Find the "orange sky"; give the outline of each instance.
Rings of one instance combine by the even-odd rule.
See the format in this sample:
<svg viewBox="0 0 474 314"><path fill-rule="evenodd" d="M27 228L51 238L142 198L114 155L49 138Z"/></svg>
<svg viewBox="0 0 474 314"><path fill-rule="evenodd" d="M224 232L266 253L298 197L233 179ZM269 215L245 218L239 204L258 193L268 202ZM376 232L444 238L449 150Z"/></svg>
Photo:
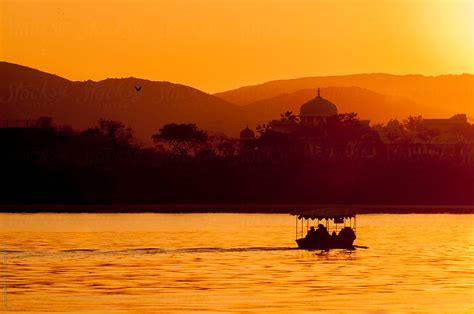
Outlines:
<svg viewBox="0 0 474 314"><path fill-rule="evenodd" d="M0 47L0 59L36 68L74 80L99 80L108 77L126 77L131 76L182 83L210 92L215 92L276 79L310 76L378 72L398 74L416 73L428 75L474 73L474 0L193 0L117 1L63 0L19 1L1 0Z"/></svg>

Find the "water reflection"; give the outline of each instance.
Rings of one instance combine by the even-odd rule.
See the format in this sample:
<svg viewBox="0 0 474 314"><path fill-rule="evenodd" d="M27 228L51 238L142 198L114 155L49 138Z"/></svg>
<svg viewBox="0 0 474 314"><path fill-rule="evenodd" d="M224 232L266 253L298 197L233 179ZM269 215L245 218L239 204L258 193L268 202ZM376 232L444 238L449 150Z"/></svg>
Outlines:
<svg viewBox="0 0 474 314"><path fill-rule="evenodd" d="M294 219L286 215L255 215L223 214L169 215L147 214L121 215L10 215L2 214L0 236L8 250L7 275L9 309L14 310L75 312L84 311L114 312L131 309L141 312L229 311L274 312L356 311L365 312L470 312L474 311L472 293L474 256L472 219L470 215L367 215L359 217L357 244L371 247L354 251L305 251L297 249L294 240Z"/></svg>

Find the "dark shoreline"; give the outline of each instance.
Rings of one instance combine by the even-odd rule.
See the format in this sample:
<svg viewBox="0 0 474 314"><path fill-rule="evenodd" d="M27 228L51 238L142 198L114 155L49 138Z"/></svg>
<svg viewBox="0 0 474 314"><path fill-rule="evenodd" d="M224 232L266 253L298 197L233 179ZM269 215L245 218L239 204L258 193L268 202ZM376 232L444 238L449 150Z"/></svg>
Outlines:
<svg viewBox="0 0 474 314"><path fill-rule="evenodd" d="M399 205L339 204L22 204L2 205L0 207L0 213L275 213L290 214L296 212L321 208L349 208L354 209L360 214L413 214L417 213L421 214L434 213L467 214L474 214L474 205Z"/></svg>

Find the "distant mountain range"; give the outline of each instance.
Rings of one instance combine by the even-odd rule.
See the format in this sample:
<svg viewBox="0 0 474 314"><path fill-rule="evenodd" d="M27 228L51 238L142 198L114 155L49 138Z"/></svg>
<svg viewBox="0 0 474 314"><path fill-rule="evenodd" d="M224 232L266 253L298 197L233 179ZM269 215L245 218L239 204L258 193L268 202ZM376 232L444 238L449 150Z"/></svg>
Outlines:
<svg viewBox="0 0 474 314"><path fill-rule="evenodd" d="M188 86L166 82L158 82L134 78L108 79L98 82L90 81L82 82L72 81L30 68L0 61L0 119L35 119L41 116L50 116L59 124L67 124L80 129L94 126L99 118L116 119L133 128L141 140L148 143L151 136L164 124L172 122L195 122L200 127L210 131L227 133L235 136L247 124L253 128L258 124L278 118L280 113L288 110L298 113L300 105L315 96L317 87L321 87L321 95L336 104L340 112L357 112L361 118L383 123L392 118L404 119L409 115L422 115L426 117L449 117L457 113L464 113L474 117L474 75L446 75L434 77L415 75L364 74L358 75L315 77L267 82L261 85L249 86L212 95Z"/></svg>
<svg viewBox="0 0 474 314"><path fill-rule="evenodd" d="M41 116L51 116L57 124L67 124L79 129L83 129L95 125L99 118L120 120L135 130L138 137L145 142L151 141L150 137L164 124L171 122L185 123L194 122L203 128L219 132L229 132L235 135L245 122L235 123L240 116L242 108L219 98L187 86L165 82L157 82L133 78L111 79L100 81L73 82L57 76L26 67L0 61L0 119L35 119ZM138 92L135 87L142 88Z"/></svg>
<svg viewBox="0 0 474 314"><path fill-rule="evenodd" d="M237 89L215 94L216 96L235 104L243 106L284 94L294 93L300 90L330 87L358 87L391 97L400 97L412 102L428 115L448 115L469 109L474 113L474 75L469 74L432 76L412 75L366 74L355 75L312 77L285 80L271 81L258 85L242 87ZM357 111L355 107L353 111Z"/></svg>

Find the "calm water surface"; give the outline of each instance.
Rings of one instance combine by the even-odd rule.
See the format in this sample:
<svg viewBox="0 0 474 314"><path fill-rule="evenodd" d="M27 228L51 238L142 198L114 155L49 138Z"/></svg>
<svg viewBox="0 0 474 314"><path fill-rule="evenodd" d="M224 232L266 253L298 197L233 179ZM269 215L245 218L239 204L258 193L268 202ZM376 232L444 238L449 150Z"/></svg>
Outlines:
<svg viewBox="0 0 474 314"><path fill-rule="evenodd" d="M473 215L362 215L358 217L358 237L356 244L370 247L350 253L339 250L326 253L295 250L294 217L287 215L233 214L0 214L0 242L8 253L3 253L1 311L130 313L212 312L280 312L293 313L331 311L341 313L352 311L364 313L433 312L474 313L474 234Z"/></svg>

